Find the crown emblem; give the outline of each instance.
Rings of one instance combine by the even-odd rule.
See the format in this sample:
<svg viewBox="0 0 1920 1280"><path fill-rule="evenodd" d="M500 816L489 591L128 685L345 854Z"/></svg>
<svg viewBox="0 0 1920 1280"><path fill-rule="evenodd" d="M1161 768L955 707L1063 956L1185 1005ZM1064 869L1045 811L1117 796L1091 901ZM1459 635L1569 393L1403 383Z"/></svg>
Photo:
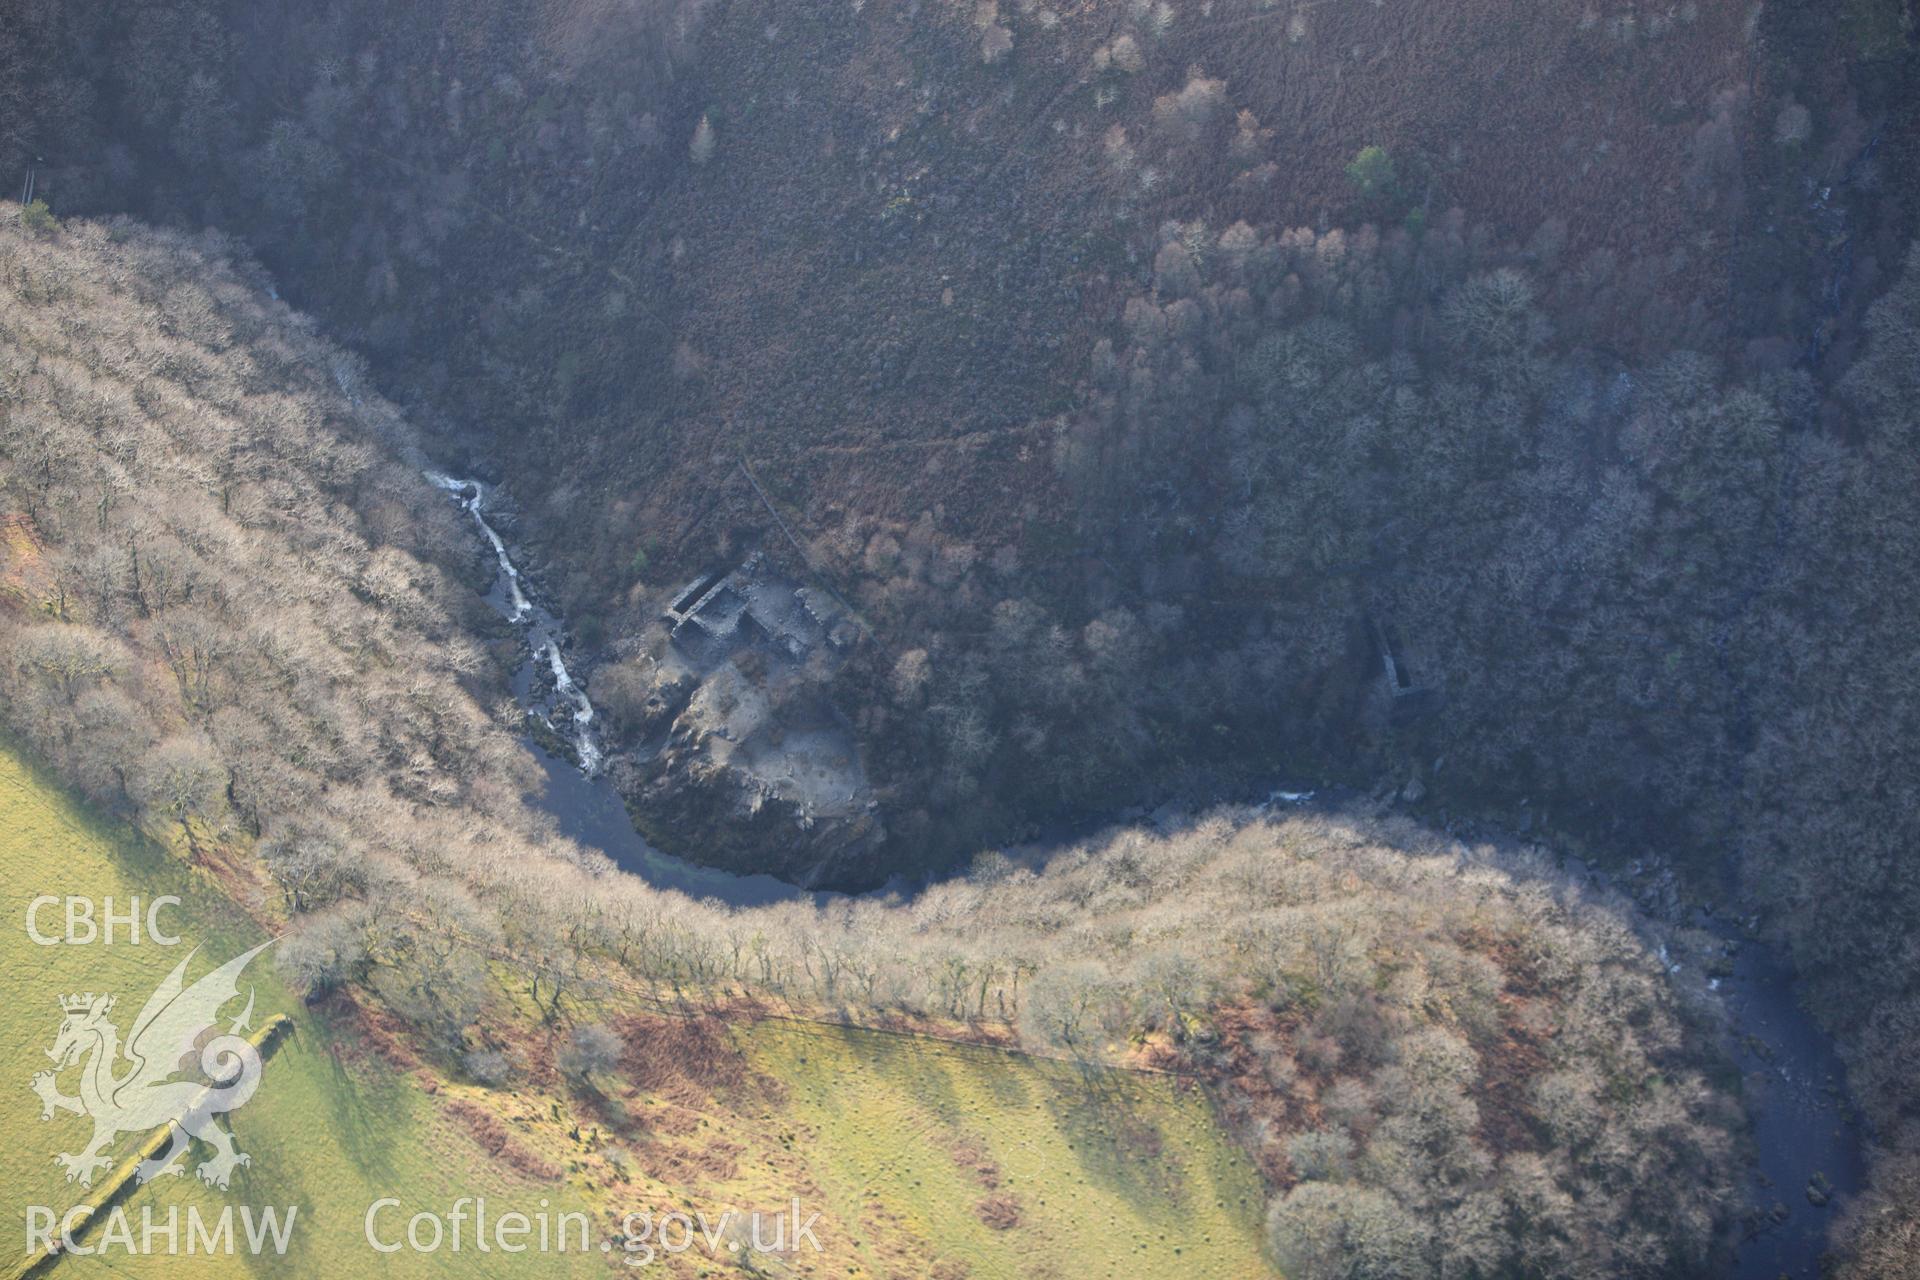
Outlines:
<svg viewBox="0 0 1920 1280"><path fill-rule="evenodd" d="M270 1042L272 1032L243 1036L254 1008L251 991L245 1009L220 1035L221 1009L240 995L239 979L246 966L274 943L269 939L188 984L184 980L193 953L180 960L144 1003L123 1043L109 1016L117 1003L113 994L91 992L57 995L64 1018L46 1055L53 1065L30 1078L44 1121L63 1111L92 1119L93 1137L81 1151L56 1156L71 1183L90 1188L98 1174L116 1163L110 1149L120 1135L133 1133L167 1140L143 1147L130 1167L135 1184L182 1171L190 1142L210 1147L213 1155L196 1167L202 1182L227 1190L234 1172L252 1160L236 1147L231 1128L216 1121L245 1103L259 1085L263 1063L261 1042ZM73 1070L81 1073L78 1095L64 1093L58 1077ZM197 1052L199 1079L174 1079L190 1069ZM277 1019L268 1025L276 1031L287 1024Z"/></svg>

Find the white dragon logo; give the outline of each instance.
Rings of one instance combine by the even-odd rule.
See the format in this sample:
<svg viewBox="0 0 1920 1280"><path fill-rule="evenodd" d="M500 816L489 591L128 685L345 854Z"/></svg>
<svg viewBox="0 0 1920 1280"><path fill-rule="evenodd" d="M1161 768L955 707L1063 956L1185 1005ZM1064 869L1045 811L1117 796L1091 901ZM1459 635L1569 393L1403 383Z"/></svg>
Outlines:
<svg viewBox="0 0 1920 1280"><path fill-rule="evenodd" d="M66 1180L90 1187L96 1171L112 1162L105 1153L119 1134L170 1127L168 1147L137 1165L136 1176L142 1184L160 1175L181 1175L189 1135L213 1147L214 1156L196 1167L200 1179L225 1190L234 1169L252 1162L214 1118L242 1106L254 1093L263 1067L259 1051L245 1036L253 1011L253 994L225 1033L203 1039L215 1026L221 1007L238 996L238 975L271 941L237 957L187 987L183 981L191 952L150 996L135 1019L123 1048L116 1026L107 1018L115 1003L113 996L88 994L61 997L64 1019L49 1054L56 1067L33 1075L32 1087L43 1103L42 1121L51 1120L58 1109L93 1118L94 1138L80 1155L58 1154L53 1160L66 1168ZM82 1058L77 1098L61 1093L56 1077ZM176 1079L197 1049L204 1081Z"/></svg>

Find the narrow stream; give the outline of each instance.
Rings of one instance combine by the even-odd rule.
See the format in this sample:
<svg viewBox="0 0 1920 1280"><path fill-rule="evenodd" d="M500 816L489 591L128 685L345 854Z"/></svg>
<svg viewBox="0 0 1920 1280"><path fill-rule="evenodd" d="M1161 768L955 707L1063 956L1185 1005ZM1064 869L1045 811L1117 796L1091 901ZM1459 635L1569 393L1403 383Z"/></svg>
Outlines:
<svg viewBox="0 0 1920 1280"><path fill-rule="evenodd" d="M1834 1046L1793 995L1793 971L1776 950L1739 936L1721 920L1703 922L1734 944L1733 974L1717 983L1731 1016L1757 1158L1744 1175L1745 1220L1733 1272L1735 1280L1816 1280L1830 1219L1863 1182L1862 1140L1844 1092L1844 1075ZM486 599L525 636L528 655L514 675L513 688L524 707L567 740L577 755L577 765L528 740L548 777L542 803L565 836L603 852L624 870L655 886L743 907L811 897L818 904L838 895L812 893L768 875L741 876L702 866L656 849L636 831L620 795L602 771L605 752L596 734L592 704L564 663L564 624L528 595L504 542L486 518L487 486L429 470L425 476L469 513L494 551L500 571ZM1027 865L1040 866L1054 849L1093 830L1057 834L1010 852ZM1266 805L1290 807L1313 801L1313 791L1273 791ZM536 666L551 674L552 694L537 693ZM554 716L563 715L572 733L560 733Z"/></svg>
<svg viewBox="0 0 1920 1280"><path fill-rule="evenodd" d="M569 740L577 755L580 768L591 777L599 773L605 758L594 728L594 708L567 668L563 655L564 627L552 613L530 601L523 589L521 571L512 561L502 539L486 518L487 487L478 480L458 479L432 470L423 474L435 486L451 494L474 521L494 551L500 571L487 598L509 621L522 629L527 641L530 657L514 675L515 694L554 731ZM545 667L552 680L553 695L544 699L534 697L534 662ZM572 732L564 734L553 721L556 714L565 714Z"/></svg>

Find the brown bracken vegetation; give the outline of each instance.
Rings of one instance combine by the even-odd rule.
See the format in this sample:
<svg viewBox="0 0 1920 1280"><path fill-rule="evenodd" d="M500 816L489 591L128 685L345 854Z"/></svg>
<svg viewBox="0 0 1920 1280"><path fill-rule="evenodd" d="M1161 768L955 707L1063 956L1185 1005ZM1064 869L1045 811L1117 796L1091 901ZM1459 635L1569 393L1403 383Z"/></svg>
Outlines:
<svg viewBox="0 0 1920 1280"><path fill-rule="evenodd" d="M1920 134L1913 15L1901 0L1415 3L646 0L360 0L318 7L279 0L0 2L0 166L52 200L8 222L0 598L7 722L86 790L212 858L254 839L303 929L302 979L370 988L447 1046L489 996L472 940L519 956L535 1003L561 1020L611 965L668 991L737 989L875 1018L970 1017L1025 1027L1078 1008L1073 981L955 943L951 925L872 903L735 918L624 888L522 803L538 776L494 710L503 685L465 531L412 475L414 435L508 473L547 586L602 664L595 692L623 690L664 589L759 547L851 600L873 632L822 691L870 760L895 867L933 872L1048 821L1291 770L1391 785L1435 811L1530 825L1607 860L1672 855L1695 893L1764 914L1844 1044L1883 1159L1843 1251L1857 1276L1915 1274L1920 904L1920 710L1912 670L1920 272L1908 268ZM1497 933L1454 941L1502 973L1501 1013L1475 1048L1472 1145L1506 1164L1549 1142L1515 1092L1555 1054L1535 982ZM173 241L71 220L92 209L233 232L368 362L344 356ZM1372 1181L1352 1203L1394 1248L1434 1249L1432 1202ZM1308 1180L1299 1210L1319 1239L1345 1240L1340 1194ZM1252 1034L1291 1038L1301 1015L1219 989ZM1368 1168L1366 1134L1330 1134L1313 1159ZM1267 1082L1290 1127L1322 1101ZM1308 1028L1305 1081L1339 1037ZM1025 883L985 862L967 884Z"/></svg>
<svg viewBox="0 0 1920 1280"><path fill-rule="evenodd" d="M357 381L358 368L252 289L224 243L73 221L47 239L0 226L0 386L6 387L0 498L35 521L50 579L42 597L0 609L6 724L97 801L132 813L191 857L255 847L283 897L256 909L293 922L280 963L312 995L361 990L407 1020L426 1050L483 1082L512 1069L477 1026L516 993L551 1021L553 1064L589 1096L610 1070L711 1091L737 1060L706 1021L611 1029L585 1019L613 986L678 1007L734 1008L747 995L802 1014L880 1024L895 1017L1010 1029L1029 1049L1094 1064L1170 1048L1208 1075L1247 1060L1298 1100L1299 1127L1273 1128L1253 1096L1227 1089L1227 1115L1276 1171L1273 1238L1292 1275L1335 1264L1350 1240L1389 1240L1392 1275L1454 1274L1458 1259L1546 1259L1566 1274L1684 1274L1710 1256L1727 1203L1732 1104L1702 1082L1708 1011L1676 996L1624 904L1592 898L1522 851L1459 845L1362 813L1273 819L1248 809L1202 818L1164 836L1122 832L1060 853L1038 872L999 858L916 896L733 910L652 889L552 833L526 799L535 771L510 730L479 708L497 674L470 629L482 616L460 582L471 556L447 505L403 458L412 447L404 421ZM1537 1142L1516 1150L1483 1124L1476 1082L1491 1061ZM1518 1067L1507 1047L1514 997L1536 1010L1540 1057Z"/></svg>

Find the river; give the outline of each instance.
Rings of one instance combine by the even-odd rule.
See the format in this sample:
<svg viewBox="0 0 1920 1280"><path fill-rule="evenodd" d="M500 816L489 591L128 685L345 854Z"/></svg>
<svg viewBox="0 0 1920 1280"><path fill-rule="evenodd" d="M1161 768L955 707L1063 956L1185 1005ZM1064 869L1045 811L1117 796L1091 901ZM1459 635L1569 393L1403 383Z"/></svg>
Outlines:
<svg viewBox="0 0 1920 1280"><path fill-rule="evenodd" d="M1744 1175L1745 1220L1733 1270L1734 1280L1816 1280L1829 1222L1863 1182L1862 1137L1845 1094L1843 1070L1833 1044L1793 996L1793 970L1776 949L1745 937L1721 917L1700 921L1734 948L1732 973L1715 983L1732 1019L1736 1062L1742 1072L1756 1158ZM548 778L543 803L564 835L606 854L619 867L658 887L745 908L806 897L821 903L837 895L812 892L767 875L742 876L699 865L656 849L636 831L621 797L607 777L593 707L565 661L566 631L561 621L532 597L500 534L487 518L489 487L429 470L426 478L451 496L470 515L497 559L498 572L486 598L523 636L527 650L511 682L523 706L573 748L577 760L566 760L528 739ZM1267 803L1292 806L1313 800L1314 791L1272 791ZM1031 844L1018 852L1029 866L1044 862L1049 848ZM1808 1190L1829 1197L1824 1205L1813 1204ZM536 676L551 677L550 689Z"/></svg>
<svg viewBox="0 0 1920 1280"><path fill-rule="evenodd" d="M1743 1187L1751 1210L1736 1268L1737 1280L1817 1280L1827 1230L1835 1214L1864 1184L1862 1133L1844 1089L1844 1071L1834 1045L1794 996L1794 974L1777 949L1741 939L1725 921L1710 924L1721 937L1737 943L1733 973L1720 984L1733 1023L1757 1158ZM1830 1197L1826 1205L1814 1205L1810 1192Z"/></svg>

